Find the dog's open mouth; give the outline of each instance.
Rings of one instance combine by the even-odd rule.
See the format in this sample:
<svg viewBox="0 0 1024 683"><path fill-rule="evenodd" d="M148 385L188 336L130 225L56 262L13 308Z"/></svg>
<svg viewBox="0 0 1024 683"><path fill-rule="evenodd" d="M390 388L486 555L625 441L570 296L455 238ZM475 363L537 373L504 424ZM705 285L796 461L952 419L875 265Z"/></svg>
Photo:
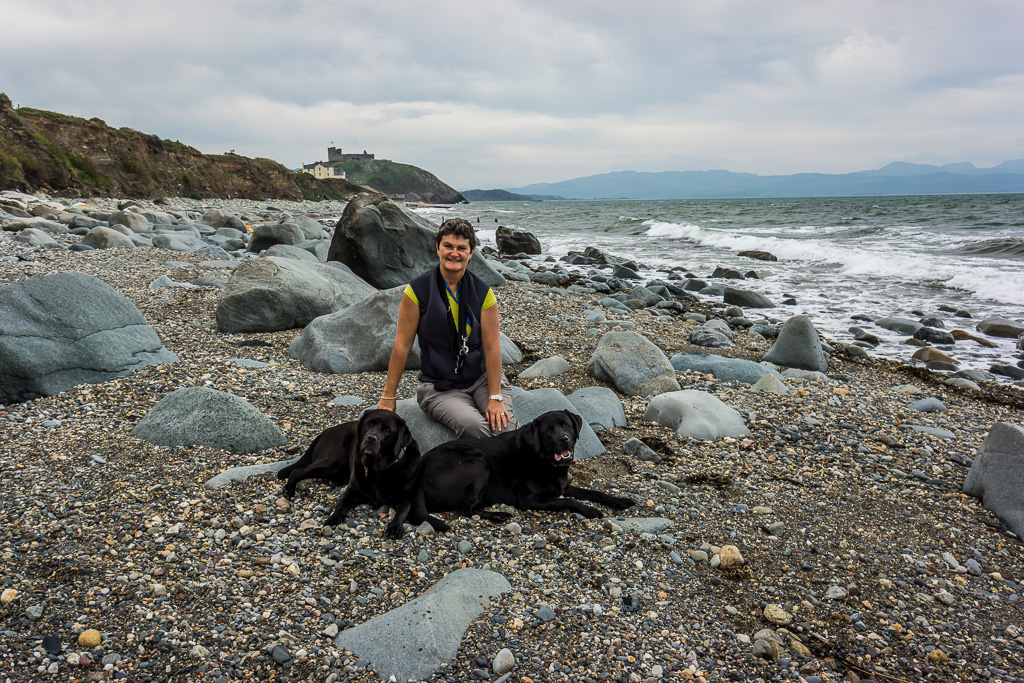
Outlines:
<svg viewBox="0 0 1024 683"><path fill-rule="evenodd" d="M571 451L567 450L561 453L554 453L554 464L557 466L567 466L573 463L573 455Z"/></svg>

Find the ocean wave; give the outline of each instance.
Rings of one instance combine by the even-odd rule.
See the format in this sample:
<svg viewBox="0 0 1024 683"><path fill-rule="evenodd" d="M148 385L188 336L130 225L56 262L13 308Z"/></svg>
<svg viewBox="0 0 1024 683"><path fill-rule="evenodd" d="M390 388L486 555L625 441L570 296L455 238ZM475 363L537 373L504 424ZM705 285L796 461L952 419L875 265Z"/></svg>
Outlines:
<svg viewBox="0 0 1024 683"><path fill-rule="evenodd" d="M686 241L693 244L734 253L745 250L758 250L770 252L778 258L780 267L798 266L802 263L833 267L844 278L861 281L877 278L906 282L933 283L951 288L973 292L980 296L1006 304L1024 304L1024 273L1016 268L980 267L966 267L961 260L942 254L909 248L917 239L907 234L898 246L893 239L868 241L863 246L832 239L786 239L775 236L746 234L707 229L696 225L650 221L647 237Z"/></svg>
<svg viewBox="0 0 1024 683"><path fill-rule="evenodd" d="M963 244L957 247L954 253L974 255L994 256L1008 258L1024 258L1024 239L1018 238L1006 237Z"/></svg>

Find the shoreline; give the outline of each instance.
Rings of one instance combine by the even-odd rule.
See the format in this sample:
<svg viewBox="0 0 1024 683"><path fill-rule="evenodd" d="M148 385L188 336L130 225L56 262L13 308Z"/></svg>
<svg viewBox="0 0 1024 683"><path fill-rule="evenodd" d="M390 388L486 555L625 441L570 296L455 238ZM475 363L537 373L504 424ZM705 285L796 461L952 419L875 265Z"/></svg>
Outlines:
<svg viewBox="0 0 1024 683"><path fill-rule="evenodd" d="M630 532L612 518L585 521L566 514L515 511L515 527L445 516L455 529L451 534L385 539L380 515L364 505L329 533L321 524L339 492L315 482L288 504L272 474L209 490L202 483L231 467L279 461L298 455L320 431L375 405L386 374L326 375L308 371L287 352L299 329L259 334L217 333L214 316L218 289L148 287L163 274L178 282L219 273L197 254L142 248L75 253L27 247L0 236L0 283L74 269L102 278L134 303L180 361L0 409L3 510L2 587L18 594L1 608L6 647L0 649L0 680L85 679L92 673L125 674L128 680L381 680L332 644L331 628L345 630L409 601L460 566L496 570L512 584L469 628L454 662L431 680L473 681L503 647L517 658L511 680L844 680L847 672L915 680L1021 680L1024 622L1018 597L1024 574L1022 545L978 500L960 493L966 465L996 420L1023 423L1018 389L994 384L977 396L881 362L831 358L829 383L786 381L791 393L780 397L697 373L677 373L682 388L709 391L742 414L753 434L745 440L693 441L642 419L647 399L620 395L629 425L599 435L609 452L574 465L576 481L638 500L629 517L669 519L670 527L655 533ZM553 387L564 393L598 383L583 370L596 344L581 313L597 299L525 282L498 289L503 329L524 350L524 362L508 368L512 383L527 389ZM288 446L249 454L153 446L131 436L131 428L161 397L181 386L210 386L245 398L274 421L290 440ZM624 317L666 353L710 350L688 344L685 323L638 312ZM517 375L534 361L559 354L572 366L564 376L518 381ZM733 575L710 566L717 547L737 545L747 562ZM641 438L664 459L642 461L620 450L628 438ZM769 345L740 334L740 347L722 355L759 359ZM755 635L769 627L780 637L774 658L754 653ZM925 396L941 399L947 412L917 414L907 404ZM105 638L95 649L78 645L78 633L91 627ZM784 628L764 615L766 605L777 605L793 618ZM946 439L906 429L908 422L952 432ZM405 372L398 394L413 396L416 373ZM334 397L358 395L362 405L334 406ZM45 654L44 636L59 639L59 655ZM261 369L237 364L235 357L266 362ZM286 665L274 660L277 645L289 654ZM546 604L555 618L537 616ZM834 586L847 596L828 598Z"/></svg>

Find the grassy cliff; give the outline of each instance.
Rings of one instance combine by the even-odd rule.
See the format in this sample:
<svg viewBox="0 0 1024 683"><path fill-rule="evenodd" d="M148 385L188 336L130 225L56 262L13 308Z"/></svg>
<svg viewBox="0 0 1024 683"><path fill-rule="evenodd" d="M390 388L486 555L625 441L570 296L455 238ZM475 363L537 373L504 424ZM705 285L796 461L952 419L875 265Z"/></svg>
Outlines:
<svg viewBox="0 0 1024 683"><path fill-rule="evenodd" d="M127 128L112 128L98 118L87 119L23 107L15 109L6 95L0 92L0 189L11 189L27 192L44 191L62 195L140 197L177 196L262 199L271 198L292 199L344 198L363 190L344 180L317 180L307 174L298 174L270 159L252 159L235 154L207 155L181 142L164 139Z"/></svg>

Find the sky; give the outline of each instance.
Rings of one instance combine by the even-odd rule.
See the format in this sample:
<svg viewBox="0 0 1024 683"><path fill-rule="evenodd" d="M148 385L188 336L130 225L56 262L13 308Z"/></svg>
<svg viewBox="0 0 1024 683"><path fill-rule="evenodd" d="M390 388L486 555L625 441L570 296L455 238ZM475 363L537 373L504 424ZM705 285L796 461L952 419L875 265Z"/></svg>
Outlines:
<svg viewBox="0 0 1024 683"><path fill-rule="evenodd" d="M360 1L338 0L90 0L0 0L0 89L17 105L91 118L186 143L204 152L269 157L291 168L325 159L328 145L422 167L457 189L513 187L624 170L644 171L725 170L771 175L808 172L843 173L878 168L892 161L938 164L968 161L985 168L1024 155L1024 3L1017 0L631 0Z"/></svg>

